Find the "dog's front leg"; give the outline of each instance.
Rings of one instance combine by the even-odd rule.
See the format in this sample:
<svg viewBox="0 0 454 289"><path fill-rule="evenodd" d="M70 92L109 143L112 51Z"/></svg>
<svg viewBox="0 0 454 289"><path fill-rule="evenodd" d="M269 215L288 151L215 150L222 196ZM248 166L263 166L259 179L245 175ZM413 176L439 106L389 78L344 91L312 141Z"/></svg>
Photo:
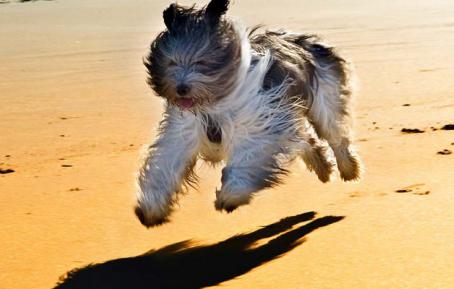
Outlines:
<svg viewBox="0 0 454 289"><path fill-rule="evenodd" d="M288 171L283 167L288 162L286 152L277 144L273 144L261 145L256 142L248 142L235 147L226 167L222 171L222 185L221 189L216 191L216 197L215 206L217 210L225 210L229 213L239 206L244 205L249 203L254 193L260 190L274 185L280 182L280 177Z"/></svg>
<svg viewBox="0 0 454 289"><path fill-rule="evenodd" d="M143 164L139 172L138 179L137 202L135 212L142 224L148 227L158 225L167 221L176 200L176 194L182 191L184 184L190 182L195 181L195 176L193 170L198 152L198 146L197 129L193 119L189 115L168 111L160 126L160 133L155 143L147 149Z"/></svg>

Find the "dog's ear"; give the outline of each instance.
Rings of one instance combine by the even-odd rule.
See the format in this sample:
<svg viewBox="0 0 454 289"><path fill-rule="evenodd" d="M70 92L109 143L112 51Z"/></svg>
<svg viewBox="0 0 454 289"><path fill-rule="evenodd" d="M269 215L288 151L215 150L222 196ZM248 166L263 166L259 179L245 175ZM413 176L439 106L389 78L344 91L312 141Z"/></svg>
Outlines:
<svg viewBox="0 0 454 289"><path fill-rule="evenodd" d="M168 8L163 11L163 16L164 22L166 26L169 31L171 30L176 17L176 13L177 13L176 9L176 4L171 4Z"/></svg>
<svg viewBox="0 0 454 289"><path fill-rule="evenodd" d="M207 5L205 14L205 18L207 19L209 23L214 25L218 24L221 16L225 14L228 9L229 4L230 0L211 0L211 2Z"/></svg>

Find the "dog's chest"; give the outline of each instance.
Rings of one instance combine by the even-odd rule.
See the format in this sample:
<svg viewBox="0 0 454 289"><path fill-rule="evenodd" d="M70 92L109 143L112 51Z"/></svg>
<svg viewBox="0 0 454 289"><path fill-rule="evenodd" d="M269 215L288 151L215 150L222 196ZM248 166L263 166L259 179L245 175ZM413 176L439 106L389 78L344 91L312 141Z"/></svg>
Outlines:
<svg viewBox="0 0 454 289"><path fill-rule="evenodd" d="M210 115L204 114L201 119L202 127L203 128L201 137L202 139L202 146L201 151L202 157L206 160L213 162L218 162L224 160L226 154L224 145L223 144L223 136L221 124L212 117Z"/></svg>
<svg viewBox="0 0 454 289"><path fill-rule="evenodd" d="M205 113L202 117L204 120L204 127L206 134L207 139L212 143L217 144L221 144L222 142L222 130L219 123L213 119L210 115L206 114Z"/></svg>

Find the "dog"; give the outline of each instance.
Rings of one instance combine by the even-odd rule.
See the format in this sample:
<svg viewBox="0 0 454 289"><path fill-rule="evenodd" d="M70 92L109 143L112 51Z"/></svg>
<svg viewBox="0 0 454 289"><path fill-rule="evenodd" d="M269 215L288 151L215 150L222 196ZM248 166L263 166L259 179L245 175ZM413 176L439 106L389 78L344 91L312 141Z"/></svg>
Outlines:
<svg viewBox="0 0 454 289"><path fill-rule="evenodd" d="M342 180L347 181L358 180L362 171L360 159L352 145L352 75L349 63L339 55L334 48L322 43L317 36L291 33L282 30L259 32L259 26L248 30L225 16L229 6L229 0L213 0L203 8L189 7L172 4L162 13L166 29L158 35L151 45L149 55L143 60L149 75L148 83L157 95L166 100L165 110L156 141L147 148L138 177L136 214L143 225L148 227L158 225L168 221L178 195L198 180L193 170L198 158L213 164L221 162L226 165L222 170L221 187L216 193L215 206L217 210L230 212L238 207L249 203L254 193L279 184L288 172L288 164L300 156L310 170L314 171L322 182L328 182L336 164Z"/></svg>

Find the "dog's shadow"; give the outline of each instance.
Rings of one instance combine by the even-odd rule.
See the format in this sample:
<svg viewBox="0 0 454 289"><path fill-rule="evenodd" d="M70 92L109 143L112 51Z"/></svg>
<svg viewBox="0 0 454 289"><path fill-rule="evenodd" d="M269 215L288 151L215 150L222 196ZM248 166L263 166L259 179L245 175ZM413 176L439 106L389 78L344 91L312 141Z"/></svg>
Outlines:
<svg viewBox="0 0 454 289"><path fill-rule="evenodd" d="M218 284L244 274L251 270L288 252L304 242L303 237L315 230L342 220L341 216L328 216L315 219L315 212L307 212L299 215L288 217L252 232L235 236L215 244L200 246L193 245L191 241L185 241L169 245L160 249L151 251L139 256L113 260L98 264L94 264L68 272L55 288L62 289L66 288L89 289L133 289L176 288L201 288ZM260 246L253 246L258 240L272 237L281 234ZM292 229L296 224L308 221L312 221L297 228Z"/></svg>

